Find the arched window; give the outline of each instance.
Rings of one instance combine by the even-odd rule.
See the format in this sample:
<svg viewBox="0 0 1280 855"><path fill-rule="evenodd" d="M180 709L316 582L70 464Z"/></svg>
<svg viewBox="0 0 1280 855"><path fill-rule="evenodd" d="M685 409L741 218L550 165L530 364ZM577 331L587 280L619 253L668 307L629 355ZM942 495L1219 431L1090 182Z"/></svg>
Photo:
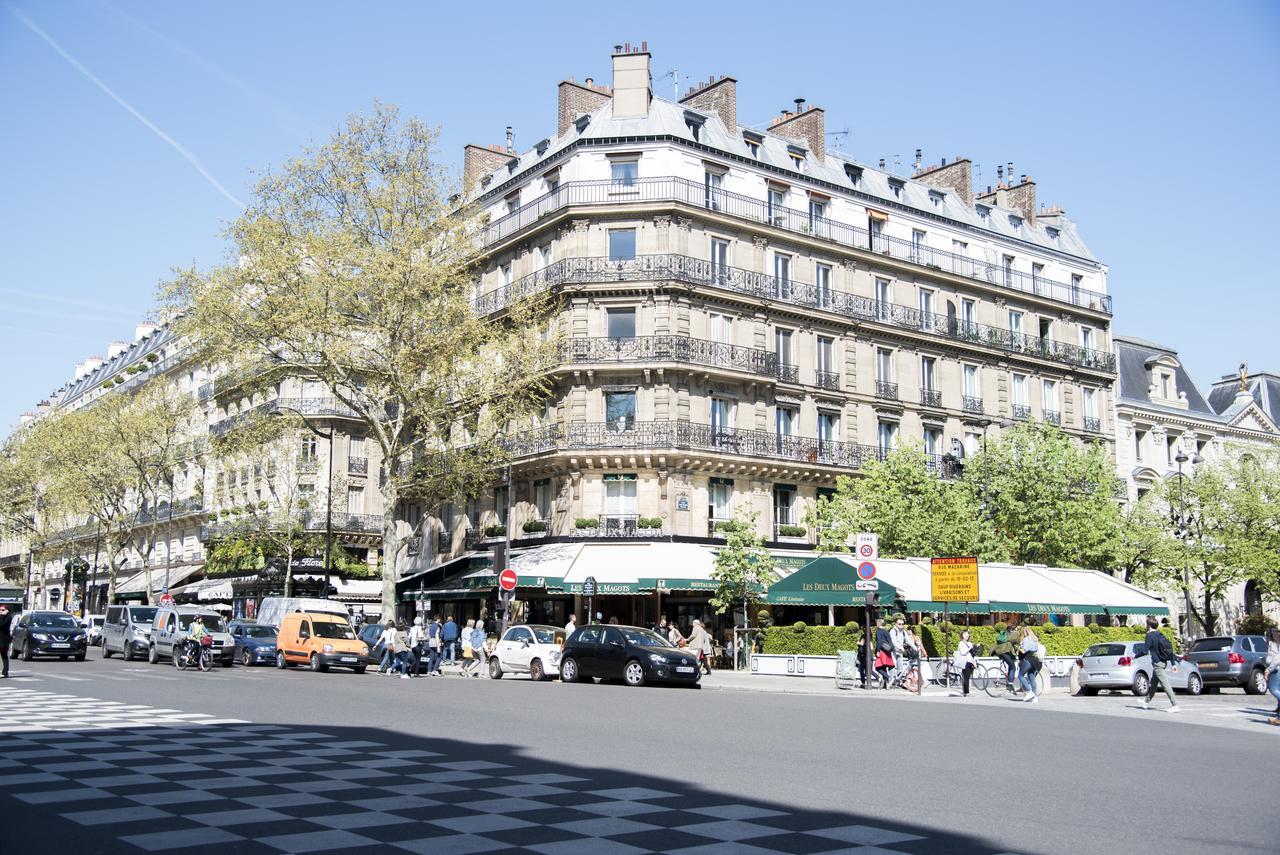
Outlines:
<svg viewBox="0 0 1280 855"><path fill-rule="evenodd" d="M1261 596L1257 584L1255 580L1250 580L1245 584L1244 593L1244 603L1246 615L1255 616L1263 614Z"/></svg>

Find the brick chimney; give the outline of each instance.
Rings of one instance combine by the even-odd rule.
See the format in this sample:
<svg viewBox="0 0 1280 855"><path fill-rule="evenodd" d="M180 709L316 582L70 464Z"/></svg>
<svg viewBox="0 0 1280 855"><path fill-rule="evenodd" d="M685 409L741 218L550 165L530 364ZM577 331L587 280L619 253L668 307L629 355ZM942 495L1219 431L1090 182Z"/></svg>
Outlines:
<svg viewBox="0 0 1280 855"><path fill-rule="evenodd" d="M735 134L737 126L736 117L736 79L725 76L717 78L713 77L708 81L693 87L679 100L680 104L695 109L718 114L730 134Z"/></svg>
<svg viewBox="0 0 1280 855"><path fill-rule="evenodd" d="M611 87L595 84L593 79L588 77L583 84L576 83L572 77L562 82L558 86L557 135L561 134L574 123L579 116L591 113L610 100L612 92Z"/></svg>
<svg viewBox="0 0 1280 855"><path fill-rule="evenodd" d="M773 119L770 126L770 131L780 136L805 142L813 155L819 160L825 160L825 118L823 109L818 107L805 107L804 99L796 99L796 110L792 112L783 111L782 115Z"/></svg>
<svg viewBox="0 0 1280 855"><path fill-rule="evenodd" d="M972 207L974 200L972 181L972 165L970 159L958 157L949 164L944 158L940 165L931 165L918 171L913 175L914 179L934 187L954 191L966 205Z"/></svg>
<svg viewBox="0 0 1280 855"><path fill-rule="evenodd" d="M470 193L482 177L508 162L514 155L508 151L506 147L496 145L482 146L469 144L464 147L463 182L463 193Z"/></svg>
<svg viewBox="0 0 1280 855"><path fill-rule="evenodd" d="M1035 182L1026 175L1022 175L1018 184L1012 184L1012 172L1009 172L1009 184L1000 183L993 189L989 187L987 192L978 196L978 201L1012 209L1018 212L1025 222L1031 225L1035 224L1037 215Z"/></svg>
<svg viewBox="0 0 1280 855"><path fill-rule="evenodd" d="M618 119L647 118L651 96L650 63L651 56L647 49L647 42L642 42L638 48L630 44L616 45L612 57L613 89L613 116Z"/></svg>

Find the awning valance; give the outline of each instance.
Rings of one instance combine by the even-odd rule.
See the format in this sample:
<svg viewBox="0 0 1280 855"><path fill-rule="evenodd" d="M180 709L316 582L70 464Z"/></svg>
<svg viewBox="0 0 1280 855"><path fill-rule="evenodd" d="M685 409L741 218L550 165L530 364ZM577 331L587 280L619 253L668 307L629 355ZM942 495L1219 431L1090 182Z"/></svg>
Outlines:
<svg viewBox="0 0 1280 855"><path fill-rule="evenodd" d="M851 606L866 606L869 591L859 590L857 586L858 576L855 568L848 562L833 556L825 556L814 559L801 568L770 586L767 593L767 603L779 605ZM891 603L897 594L897 589L880 579L876 579L876 592L883 603Z"/></svg>

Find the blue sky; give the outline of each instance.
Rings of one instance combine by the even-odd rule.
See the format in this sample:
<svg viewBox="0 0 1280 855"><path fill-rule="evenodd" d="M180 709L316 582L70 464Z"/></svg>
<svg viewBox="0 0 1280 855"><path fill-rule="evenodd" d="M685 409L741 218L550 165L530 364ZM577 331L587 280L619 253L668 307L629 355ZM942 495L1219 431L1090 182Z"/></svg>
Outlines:
<svg viewBox="0 0 1280 855"><path fill-rule="evenodd" d="M828 131L849 130L839 148L868 163L899 158L905 173L918 146L930 162L965 154L981 167L984 186L1006 160L1037 180L1040 201L1062 205L1109 271L1118 331L1174 346L1202 387L1247 359L1251 368L1280 370L1275 314L1276 270L1271 167L1280 161L1280 5L1269 3L930 4L734 4L652 3L624 4L482 4L283 2L0 2L0 160L5 178L0 228L0 430L72 377L73 364L124 338L153 303L154 286L174 265L217 263L225 250L220 231L249 195L254 175L328 135L345 114L385 100L443 129L442 158L457 166L464 142L499 143L509 123L521 149L554 131L556 82L568 76L608 82L611 45L648 40L656 91L670 98L674 68L684 83L723 73L739 79L739 121L762 124L798 96L826 109Z"/></svg>

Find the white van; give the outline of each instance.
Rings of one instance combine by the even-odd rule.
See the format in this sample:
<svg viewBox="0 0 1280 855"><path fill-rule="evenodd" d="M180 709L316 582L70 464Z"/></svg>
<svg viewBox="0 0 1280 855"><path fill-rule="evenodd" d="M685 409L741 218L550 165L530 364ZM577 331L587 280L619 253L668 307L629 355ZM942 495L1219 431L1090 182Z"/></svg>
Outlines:
<svg viewBox="0 0 1280 855"><path fill-rule="evenodd" d="M116 653L121 653L126 662L136 658L144 658L148 655L150 643L149 637L157 610L156 606L128 605L112 605L108 607L103 629L103 654L105 659Z"/></svg>
<svg viewBox="0 0 1280 855"><path fill-rule="evenodd" d="M350 617L347 607L339 601L318 598L282 597L267 597L262 600L255 619L258 623L279 628L282 619L285 614L296 612L316 612L337 615L350 622Z"/></svg>

